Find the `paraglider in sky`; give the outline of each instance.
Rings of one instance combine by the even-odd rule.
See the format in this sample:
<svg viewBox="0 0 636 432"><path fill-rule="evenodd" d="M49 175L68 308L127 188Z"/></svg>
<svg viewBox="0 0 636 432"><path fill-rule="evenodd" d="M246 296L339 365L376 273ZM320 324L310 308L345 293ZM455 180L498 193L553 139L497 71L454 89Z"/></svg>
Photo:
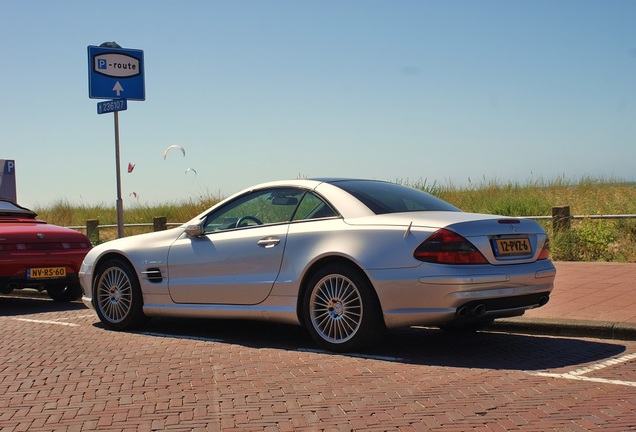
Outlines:
<svg viewBox="0 0 636 432"><path fill-rule="evenodd" d="M189 172L193 172L196 177L197 175L197 171L193 168L188 168L185 172L186 175Z"/></svg>
<svg viewBox="0 0 636 432"><path fill-rule="evenodd" d="M131 174L134 169L136 165L135 163L129 163L128 166L127 172Z"/></svg>
<svg viewBox="0 0 636 432"><path fill-rule="evenodd" d="M129 196L134 198L136 199L138 198L138 194L135 192L131 192L129 195Z"/></svg>
<svg viewBox="0 0 636 432"><path fill-rule="evenodd" d="M180 150L183 154L184 158L185 156L185 149L180 145L171 145L167 147L164 152L163 155L164 161L166 158L168 153L171 149L176 148Z"/></svg>

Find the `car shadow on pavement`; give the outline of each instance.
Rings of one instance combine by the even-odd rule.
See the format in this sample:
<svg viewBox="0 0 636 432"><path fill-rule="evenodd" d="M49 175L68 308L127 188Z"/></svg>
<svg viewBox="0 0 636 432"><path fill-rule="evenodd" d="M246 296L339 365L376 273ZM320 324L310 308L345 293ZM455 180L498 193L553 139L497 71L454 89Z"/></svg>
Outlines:
<svg viewBox="0 0 636 432"><path fill-rule="evenodd" d="M438 329L413 327L389 332L384 345L373 350L378 354L399 356L404 362L435 366L479 368L527 371L551 369L574 366L606 359L625 353L626 347L619 341L608 341L556 336L529 335L483 331L472 333L449 333Z"/></svg>
<svg viewBox="0 0 636 432"><path fill-rule="evenodd" d="M28 296L22 295L18 296L13 294L5 295L0 295L0 316L16 316L55 312L59 312L76 310L87 309L85 305L80 301L68 302L59 302L51 300L46 293L35 293Z"/></svg>
<svg viewBox="0 0 636 432"><path fill-rule="evenodd" d="M212 343L231 344L258 349L267 348L366 358L414 365L532 371L574 366L607 359L625 352L626 347L616 340L609 341L553 336L528 335L485 331L465 334L445 332L435 328L414 327L387 331L378 337L376 343L365 351L353 353L332 353L319 349L302 327L275 323L240 320L154 318L136 333L157 337L179 338L208 341Z"/></svg>

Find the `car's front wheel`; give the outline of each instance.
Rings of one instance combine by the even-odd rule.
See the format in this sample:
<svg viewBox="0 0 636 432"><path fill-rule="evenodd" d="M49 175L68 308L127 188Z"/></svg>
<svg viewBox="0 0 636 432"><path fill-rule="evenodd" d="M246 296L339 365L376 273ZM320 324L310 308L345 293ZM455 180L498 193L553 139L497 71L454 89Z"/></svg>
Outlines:
<svg viewBox="0 0 636 432"><path fill-rule="evenodd" d="M125 261L118 259L112 259L101 266L94 281L95 309L100 320L108 327L115 330L126 330L136 328L146 320L143 311L143 299L139 283L133 268Z"/></svg>
<svg viewBox="0 0 636 432"><path fill-rule="evenodd" d="M341 352L358 350L366 346L384 328L379 304L373 288L361 271L349 265L339 263L326 266L318 270L310 279L304 294L303 301L305 324L312 338L321 346L330 351Z"/></svg>

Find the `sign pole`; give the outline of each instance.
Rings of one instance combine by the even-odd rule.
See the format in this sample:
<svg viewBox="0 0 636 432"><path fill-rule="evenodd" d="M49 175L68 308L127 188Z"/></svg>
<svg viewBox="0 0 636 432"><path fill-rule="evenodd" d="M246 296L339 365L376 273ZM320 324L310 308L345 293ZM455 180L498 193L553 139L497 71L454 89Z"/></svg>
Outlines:
<svg viewBox="0 0 636 432"><path fill-rule="evenodd" d="M107 102L97 103L97 114L114 112L115 146L117 193L117 216L118 238L122 238L124 234L123 223L123 206L121 194L121 181L118 112L127 109L127 99L134 100L145 100L145 92L143 50L124 49L115 42L106 42L98 46L88 46L89 92L89 98L100 99L114 99Z"/></svg>
<svg viewBox="0 0 636 432"><path fill-rule="evenodd" d="M123 206L121 194L121 178L119 140L119 130L118 113L116 110L114 113L115 143L116 172L117 192L117 199L116 204L117 212L117 216L118 238L124 237L123 222Z"/></svg>

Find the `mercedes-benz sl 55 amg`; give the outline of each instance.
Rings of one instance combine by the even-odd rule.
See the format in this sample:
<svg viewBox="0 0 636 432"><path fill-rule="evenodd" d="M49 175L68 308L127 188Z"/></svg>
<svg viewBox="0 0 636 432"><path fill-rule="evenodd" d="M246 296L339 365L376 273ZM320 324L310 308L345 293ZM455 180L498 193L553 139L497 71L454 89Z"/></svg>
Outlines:
<svg viewBox="0 0 636 432"><path fill-rule="evenodd" d="M492 323L494 319L522 315L526 310L544 305L550 298L556 271L549 257L549 239L543 228L532 219L467 213L438 198L418 189L383 181L351 179L301 179L260 184L233 195L177 228L110 241L94 247L85 257L80 273L85 303L95 310L100 320L110 329L125 330L140 327L149 317L242 318L301 324L321 347L334 351L357 350L371 343L382 329L417 325L438 327L448 330L478 330Z"/></svg>

